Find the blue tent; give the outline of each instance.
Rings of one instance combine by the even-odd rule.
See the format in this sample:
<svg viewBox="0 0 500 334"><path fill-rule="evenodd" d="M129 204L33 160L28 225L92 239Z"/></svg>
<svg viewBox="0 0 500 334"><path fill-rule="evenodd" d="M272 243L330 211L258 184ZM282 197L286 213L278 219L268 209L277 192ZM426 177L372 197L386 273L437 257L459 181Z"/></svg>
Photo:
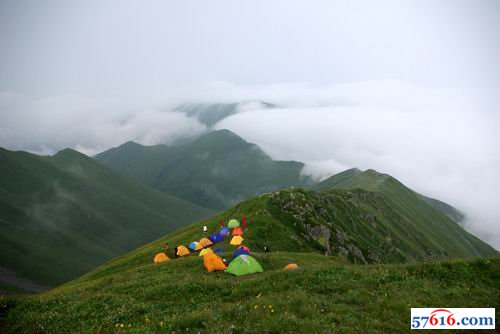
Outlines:
<svg viewBox="0 0 500 334"><path fill-rule="evenodd" d="M241 255L250 255L248 251L243 248L239 248L235 250L233 254L233 258L235 258Z"/></svg>
<svg viewBox="0 0 500 334"><path fill-rule="evenodd" d="M224 236L228 236L230 233L230 229L226 227L223 227L219 232L220 235Z"/></svg>
<svg viewBox="0 0 500 334"><path fill-rule="evenodd" d="M224 239L222 235L218 233L216 233L212 234L209 238L209 240L213 242L214 244L217 243L224 241Z"/></svg>
<svg viewBox="0 0 500 334"><path fill-rule="evenodd" d="M213 251L218 254L223 253L224 253L224 249L220 248L218 248Z"/></svg>
<svg viewBox="0 0 500 334"><path fill-rule="evenodd" d="M198 249L204 248L200 246L198 242L194 241L190 243L188 247L192 250L195 251L200 250Z"/></svg>

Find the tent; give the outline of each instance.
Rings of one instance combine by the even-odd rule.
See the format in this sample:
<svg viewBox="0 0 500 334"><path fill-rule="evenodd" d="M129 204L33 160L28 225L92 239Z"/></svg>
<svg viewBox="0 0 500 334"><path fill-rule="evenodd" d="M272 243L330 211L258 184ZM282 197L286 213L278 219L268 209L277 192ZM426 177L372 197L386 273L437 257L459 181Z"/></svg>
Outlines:
<svg viewBox="0 0 500 334"><path fill-rule="evenodd" d="M230 244L233 245L241 245L241 243L242 243L244 239L240 236L235 236L231 239Z"/></svg>
<svg viewBox="0 0 500 334"><path fill-rule="evenodd" d="M157 253L154 258L154 263L158 263L165 262L170 260L168 256L163 252L159 253Z"/></svg>
<svg viewBox="0 0 500 334"><path fill-rule="evenodd" d="M242 245L238 247L238 249L242 249L245 250L248 254L252 254L251 253L250 249L246 246L244 246Z"/></svg>
<svg viewBox="0 0 500 334"><path fill-rule="evenodd" d="M287 266L285 266L284 270L295 270L299 268L297 264L293 263L288 264Z"/></svg>
<svg viewBox="0 0 500 334"><path fill-rule="evenodd" d="M235 219L231 219L228 223L228 227L231 228L235 228L240 226L240 223Z"/></svg>
<svg viewBox="0 0 500 334"><path fill-rule="evenodd" d="M184 246L182 245L177 247L177 256L186 256L190 254L189 250Z"/></svg>
<svg viewBox="0 0 500 334"><path fill-rule="evenodd" d="M224 237L220 234L219 233L215 233L213 234L209 237L209 239L210 241L215 244L216 243L222 242L224 241Z"/></svg>
<svg viewBox="0 0 500 334"><path fill-rule="evenodd" d="M211 250L213 249L207 248L204 249L203 248L199 254L199 256L204 256L208 254L215 253Z"/></svg>
<svg viewBox="0 0 500 334"><path fill-rule="evenodd" d="M228 236L230 233L230 229L226 227L223 227L219 232L220 235L224 236Z"/></svg>
<svg viewBox="0 0 500 334"><path fill-rule="evenodd" d="M244 249L240 247L239 248L235 250L233 254L233 258L235 258L239 256L240 255L250 255L249 252L248 252Z"/></svg>
<svg viewBox="0 0 500 334"><path fill-rule="evenodd" d="M192 251L197 251L203 249L203 246L199 243L195 241L194 241L189 244L189 249L194 250Z"/></svg>
<svg viewBox="0 0 500 334"><path fill-rule="evenodd" d="M241 227L237 227L233 229L232 234L234 236L239 235L239 236L243 235L243 231Z"/></svg>
<svg viewBox="0 0 500 334"><path fill-rule="evenodd" d="M209 254L208 254L203 257L204 265L204 266L208 272L219 271L225 270L226 268L225 264L219 256L213 253Z"/></svg>
<svg viewBox="0 0 500 334"><path fill-rule="evenodd" d="M256 273L263 272L263 269L256 259L249 255L241 255L231 261L228 267L225 271L234 275L239 276L251 274Z"/></svg>
<svg viewBox="0 0 500 334"><path fill-rule="evenodd" d="M218 254L223 253L224 253L224 249L220 248L216 248L214 252Z"/></svg>
<svg viewBox="0 0 500 334"><path fill-rule="evenodd" d="M200 243L202 247L208 247L214 244L213 243L212 241L211 241L207 238L202 238L199 243Z"/></svg>

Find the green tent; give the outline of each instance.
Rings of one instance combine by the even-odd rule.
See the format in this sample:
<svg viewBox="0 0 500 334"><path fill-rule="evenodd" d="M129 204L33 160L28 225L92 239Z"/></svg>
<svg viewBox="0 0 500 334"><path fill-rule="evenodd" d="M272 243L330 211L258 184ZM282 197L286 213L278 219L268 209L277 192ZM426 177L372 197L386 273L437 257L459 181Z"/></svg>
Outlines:
<svg viewBox="0 0 500 334"><path fill-rule="evenodd" d="M235 228L240 226L240 223L235 219L231 219L228 223L228 227L231 228Z"/></svg>
<svg viewBox="0 0 500 334"><path fill-rule="evenodd" d="M256 273L263 272L263 269L256 259L249 255L240 255L232 260L229 265L225 271L234 275L239 276L251 274Z"/></svg>

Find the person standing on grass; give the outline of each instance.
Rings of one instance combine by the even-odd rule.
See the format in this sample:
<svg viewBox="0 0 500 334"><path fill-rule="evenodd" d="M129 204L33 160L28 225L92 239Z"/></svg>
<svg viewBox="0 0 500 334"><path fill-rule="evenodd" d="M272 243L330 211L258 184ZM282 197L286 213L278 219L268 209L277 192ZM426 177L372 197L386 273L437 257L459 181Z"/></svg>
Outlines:
<svg viewBox="0 0 500 334"><path fill-rule="evenodd" d="M206 225L204 225L203 228L203 232L206 234L208 231L208 229Z"/></svg>

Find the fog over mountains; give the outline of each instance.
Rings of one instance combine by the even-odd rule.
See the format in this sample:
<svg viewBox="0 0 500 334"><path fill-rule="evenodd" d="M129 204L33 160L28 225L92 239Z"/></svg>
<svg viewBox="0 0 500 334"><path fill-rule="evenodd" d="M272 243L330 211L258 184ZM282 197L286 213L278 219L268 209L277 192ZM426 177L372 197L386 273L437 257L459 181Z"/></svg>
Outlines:
<svg viewBox="0 0 500 334"><path fill-rule="evenodd" d="M313 6L305 2L257 1L241 4L222 0L210 5L188 0L181 3L153 1L146 7L139 1L87 1L84 5L52 0L46 3L5 1L0 4L0 74L0 147L52 155L67 146L91 156L131 140L144 145L180 143L215 129L227 129L258 145L273 159L305 162L303 173L321 179L351 167L380 170L389 173L420 193L442 199L467 213L466 226L498 248L500 244L500 209L497 203L500 196L500 78L498 33L500 29L500 10L498 1L395 1L369 2L315 1ZM186 25L186 12L192 24Z"/></svg>

